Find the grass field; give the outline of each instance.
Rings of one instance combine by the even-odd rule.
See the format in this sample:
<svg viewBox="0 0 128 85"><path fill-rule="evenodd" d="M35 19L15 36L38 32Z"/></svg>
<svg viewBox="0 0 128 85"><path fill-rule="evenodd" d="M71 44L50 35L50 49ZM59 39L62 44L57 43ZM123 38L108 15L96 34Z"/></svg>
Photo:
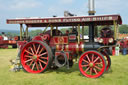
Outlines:
<svg viewBox="0 0 128 85"><path fill-rule="evenodd" d="M78 64L75 64L72 69L67 70L66 68L62 68L57 70L49 70L42 74L32 74L21 71L19 72L10 72L9 69L10 62L8 61L11 59L15 59L15 58L17 54L17 50L15 49L0 49L0 85L128 85L128 55L126 56L121 56L123 55L117 56L113 56L111 57L112 61L112 63L110 71L106 73L101 77L96 79L90 79L85 77L81 75L78 68Z"/></svg>

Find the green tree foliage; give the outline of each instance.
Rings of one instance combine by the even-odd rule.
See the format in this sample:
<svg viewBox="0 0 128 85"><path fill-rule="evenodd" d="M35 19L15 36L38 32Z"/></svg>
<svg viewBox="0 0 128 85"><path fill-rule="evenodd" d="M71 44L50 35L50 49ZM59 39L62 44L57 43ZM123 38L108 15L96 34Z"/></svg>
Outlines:
<svg viewBox="0 0 128 85"><path fill-rule="evenodd" d="M84 35L88 35L89 31L89 29L86 25L84 28ZM81 27L80 32L82 35L82 29Z"/></svg>
<svg viewBox="0 0 128 85"><path fill-rule="evenodd" d="M63 34L67 31L65 30L69 30L69 32L72 32L72 28L61 28L60 30ZM84 35L88 35L88 31L89 32L87 25L84 29ZM82 35L82 28L80 28L80 32Z"/></svg>
<svg viewBox="0 0 128 85"><path fill-rule="evenodd" d="M60 30L63 34L66 33L66 30L69 30L70 33L72 29L70 28L61 28Z"/></svg>
<svg viewBox="0 0 128 85"><path fill-rule="evenodd" d="M124 33L128 33L128 25L122 25L120 26L119 27L119 31L122 35Z"/></svg>
<svg viewBox="0 0 128 85"><path fill-rule="evenodd" d="M37 34L43 33L43 31L39 29L37 30L33 30L29 32L29 36L33 37L39 35Z"/></svg>
<svg viewBox="0 0 128 85"><path fill-rule="evenodd" d="M10 37L18 36L20 34L8 32L6 35Z"/></svg>

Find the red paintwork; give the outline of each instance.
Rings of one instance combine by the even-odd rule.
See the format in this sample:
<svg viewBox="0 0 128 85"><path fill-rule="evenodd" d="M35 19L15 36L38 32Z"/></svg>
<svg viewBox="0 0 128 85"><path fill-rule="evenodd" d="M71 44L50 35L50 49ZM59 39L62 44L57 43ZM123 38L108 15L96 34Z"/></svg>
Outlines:
<svg viewBox="0 0 128 85"><path fill-rule="evenodd" d="M48 34L41 34L39 35L34 37L32 40L32 41L36 40L34 41L40 41L48 43L50 39L50 35Z"/></svg>
<svg viewBox="0 0 128 85"><path fill-rule="evenodd" d="M39 41L43 41L42 36L35 36L32 40L34 41L35 40Z"/></svg>
<svg viewBox="0 0 128 85"><path fill-rule="evenodd" d="M13 40L18 41L20 40L20 36L15 36L13 39Z"/></svg>
<svg viewBox="0 0 128 85"><path fill-rule="evenodd" d="M68 44L68 36L56 36L54 37L53 38L54 44Z"/></svg>
<svg viewBox="0 0 128 85"><path fill-rule="evenodd" d="M76 40L77 38L77 36L75 35L69 35L69 40Z"/></svg>
<svg viewBox="0 0 128 85"><path fill-rule="evenodd" d="M121 41L120 40L120 44L121 48L127 48L128 46L128 39L125 39Z"/></svg>
<svg viewBox="0 0 128 85"><path fill-rule="evenodd" d="M77 42L74 43L72 42L70 43L69 43L68 47L69 45L68 49L69 51L78 52L79 50L79 46Z"/></svg>
<svg viewBox="0 0 128 85"><path fill-rule="evenodd" d="M0 49L1 48L7 49L8 47L8 45L0 45Z"/></svg>
<svg viewBox="0 0 128 85"><path fill-rule="evenodd" d="M62 51L62 49L65 51L73 52L74 53L79 52L83 52L84 46L83 48L84 44L81 40L80 44L79 44L76 42L69 42L69 44L65 45L63 45L59 44L61 45L56 45L56 50L58 51Z"/></svg>
<svg viewBox="0 0 128 85"><path fill-rule="evenodd" d="M82 40L79 45L77 41L75 42L69 42L69 36L53 36L55 37L51 37L49 42L46 43L49 44L50 47L55 47L56 49L56 51L60 51L64 50L66 53L66 51L71 53L72 55L71 57L70 55L71 59L73 55L78 53L79 52L83 52L84 50L84 43ZM31 40L36 41L34 40L38 41L42 41L43 42L42 36L44 36L42 35L40 36L36 36Z"/></svg>
<svg viewBox="0 0 128 85"><path fill-rule="evenodd" d="M0 41L4 39L2 38L4 37L0 36Z"/></svg>
<svg viewBox="0 0 128 85"><path fill-rule="evenodd" d="M55 52L55 56L57 56L61 55L61 52L59 51L57 52ZM66 55L68 59L70 58L71 60L69 53L70 52L65 52Z"/></svg>
<svg viewBox="0 0 128 85"><path fill-rule="evenodd" d="M0 40L0 45L12 45L16 44L16 41L10 40L2 40L1 42Z"/></svg>
<svg viewBox="0 0 128 85"><path fill-rule="evenodd" d="M115 53L115 47L112 47L112 54L114 57Z"/></svg>
<svg viewBox="0 0 128 85"><path fill-rule="evenodd" d="M28 41L17 41L17 44L20 49L20 51L23 47L27 42Z"/></svg>
<svg viewBox="0 0 128 85"><path fill-rule="evenodd" d="M42 37L42 38L45 42L46 40L49 41L50 39L50 35L48 34L44 34Z"/></svg>
<svg viewBox="0 0 128 85"><path fill-rule="evenodd" d="M101 38L103 39L103 43L104 45L108 45L109 43L109 39L111 38Z"/></svg>

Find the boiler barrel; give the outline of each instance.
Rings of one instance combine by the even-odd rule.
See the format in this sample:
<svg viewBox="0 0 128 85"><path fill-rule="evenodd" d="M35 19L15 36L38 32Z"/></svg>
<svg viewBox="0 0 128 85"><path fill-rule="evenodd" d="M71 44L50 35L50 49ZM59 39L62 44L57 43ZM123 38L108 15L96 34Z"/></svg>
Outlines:
<svg viewBox="0 0 128 85"><path fill-rule="evenodd" d="M70 43L66 45L56 45L56 49L57 51L61 51L63 48L64 51L68 51L79 52L84 52L84 43L82 42L79 43L81 44L75 43Z"/></svg>

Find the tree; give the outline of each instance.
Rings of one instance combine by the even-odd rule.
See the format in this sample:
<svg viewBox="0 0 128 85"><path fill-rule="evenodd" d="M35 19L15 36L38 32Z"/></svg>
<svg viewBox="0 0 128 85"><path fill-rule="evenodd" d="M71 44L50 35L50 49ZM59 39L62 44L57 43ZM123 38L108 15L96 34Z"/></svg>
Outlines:
<svg viewBox="0 0 128 85"><path fill-rule="evenodd" d="M18 36L20 34L16 33L13 33L9 32L6 34L9 38L10 37Z"/></svg>
<svg viewBox="0 0 128 85"><path fill-rule="evenodd" d="M29 36L33 37L39 35L37 34L43 33L43 31L39 29L37 30L33 30L29 32Z"/></svg>
<svg viewBox="0 0 128 85"><path fill-rule="evenodd" d="M66 30L70 30L68 31L71 32L71 28L61 28L60 30L64 35L66 32Z"/></svg>
<svg viewBox="0 0 128 85"><path fill-rule="evenodd" d="M128 25L122 25L120 26L119 27L119 31L122 35L124 33L128 33Z"/></svg>
<svg viewBox="0 0 128 85"><path fill-rule="evenodd" d="M89 29L86 25L84 28L84 35L88 35L89 31ZM82 34L82 28L80 28L80 34Z"/></svg>

